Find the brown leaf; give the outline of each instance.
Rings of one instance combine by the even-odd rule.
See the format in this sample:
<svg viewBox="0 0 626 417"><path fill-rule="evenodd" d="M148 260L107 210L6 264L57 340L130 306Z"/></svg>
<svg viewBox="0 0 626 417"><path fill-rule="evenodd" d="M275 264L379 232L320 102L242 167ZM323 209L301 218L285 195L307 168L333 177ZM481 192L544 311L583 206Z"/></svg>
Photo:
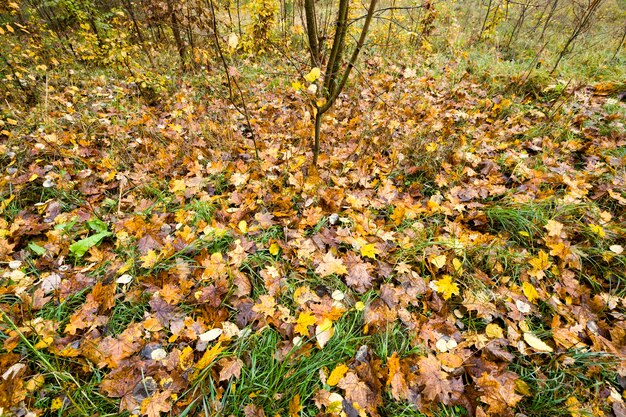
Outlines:
<svg viewBox="0 0 626 417"><path fill-rule="evenodd" d="M238 358L222 358L216 363L222 367L219 373L219 381L225 381L230 379L231 377L239 378L241 374L241 370L243 365L243 361Z"/></svg>
<svg viewBox="0 0 626 417"><path fill-rule="evenodd" d="M447 405L454 399L458 398L463 391L463 385L460 379L451 379L449 375L441 369L441 364L438 358L432 355L420 359L418 363L420 373L416 379L419 384L423 386L423 395L429 401L436 401L441 402Z"/></svg>
<svg viewBox="0 0 626 417"><path fill-rule="evenodd" d="M151 397L144 400L141 405L141 411L142 415L146 415L148 417L160 417L161 412L167 412L171 410L171 402L170 397L172 391L166 390L156 394Z"/></svg>
<svg viewBox="0 0 626 417"><path fill-rule="evenodd" d="M513 409L523 397L515 393L515 381L520 377L512 372L506 372L502 374L495 376L488 373L484 372L481 377L476 380L476 385L481 389L484 394L480 396L480 400L489 406L488 410L488 414L502 416L513 415Z"/></svg>
<svg viewBox="0 0 626 417"><path fill-rule="evenodd" d="M357 375L350 370L339 382L337 386L345 391L345 396L350 404L355 403L362 409L366 409L369 407L371 400L374 396L373 394L365 382L361 381Z"/></svg>
<svg viewBox="0 0 626 417"><path fill-rule="evenodd" d="M373 286L371 282L374 278L370 275L371 265L362 261L360 257L352 253L350 253L346 258L346 262L348 275L346 277L346 284L359 293L363 293Z"/></svg>

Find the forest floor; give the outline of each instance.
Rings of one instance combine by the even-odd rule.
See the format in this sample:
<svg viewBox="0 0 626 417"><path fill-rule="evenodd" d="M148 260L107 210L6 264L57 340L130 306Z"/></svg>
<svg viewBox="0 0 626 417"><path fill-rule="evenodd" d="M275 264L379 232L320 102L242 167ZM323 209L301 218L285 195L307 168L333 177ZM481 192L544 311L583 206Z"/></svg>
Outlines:
<svg viewBox="0 0 626 417"><path fill-rule="evenodd" d="M619 86L609 82L583 85L561 82L536 90L494 89L490 82L456 72L453 62L440 74L415 71L366 58L357 85L348 89L324 120L319 167L311 167L312 110L305 93L259 70L248 90L252 133L230 103L215 93L219 80L201 76L169 79L170 89L156 102L146 102L133 85L110 75L60 71L48 80L45 96L29 111L5 111L0 128L0 263L1 289L0 414L31 415L237 415L254 416L371 415L392 416L625 415L626 358L626 105L616 98Z"/></svg>

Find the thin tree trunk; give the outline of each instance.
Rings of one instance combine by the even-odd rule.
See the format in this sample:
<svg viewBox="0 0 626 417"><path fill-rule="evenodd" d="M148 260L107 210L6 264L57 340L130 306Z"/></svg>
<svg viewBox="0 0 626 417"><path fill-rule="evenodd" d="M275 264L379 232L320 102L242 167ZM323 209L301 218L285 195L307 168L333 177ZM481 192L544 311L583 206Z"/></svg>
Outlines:
<svg viewBox="0 0 626 417"><path fill-rule="evenodd" d="M615 51L612 57L611 56L611 60L614 60L617 56L620 51L622 46L624 43L626 39L626 26L625 24L624 29L621 38Z"/></svg>
<svg viewBox="0 0 626 417"><path fill-rule="evenodd" d="M168 13L170 14L170 18L172 27L172 31L180 58L181 62L181 68L184 72L185 68L185 57L186 53L185 49L185 45L182 39L180 29L174 8L172 0L167 0Z"/></svg>
<svg viewBox="0 0 626 417"><path fill-rule="evenodd" d="M491 11L492 1L493 0L489 0L488 5L487 11L484 19L483 20L480 32L478 38L481 39L486 26L487 21Z"/></svg>
<svg viewBox="0 0 626 417"><path fill-rule="evenodd" d="M318 110L315 117L314 132L314 140L313 159L312 164L315 168L317 165L320 148L320 143L321 125L323 113Z"/></svg>
<svg viewBox="0 0 626 417"><path fill-rule="evenodd" d="M588 26L591 18L600 5L603 0L593 0L591 4L589 5L582 18L578 23L576 27L568 39L566 43L562 49L555 63L550 72L550 75L554 73L563 57L569 52L569 49L572 44Z"/></svg>
<svg viewBox="0 0 626 417"><path fill-rule="evenodd" d="M347 19L349 4L349 0L340 0L336 28L330 55L328 61L324 82L324 88L331 96L336 85L336 81L341 61L344 45L345 47L345 38L347 30Z"/></svg>
<svg viewBox="0 0 626 417"><path fill-rule="evenodd" d="M304 0L305 13L306 21L306 26L310 54L311 58L311 62L313 67L319 67L319 50L317 34L318 34L317 27L315 7L315 0Z"/></svg>

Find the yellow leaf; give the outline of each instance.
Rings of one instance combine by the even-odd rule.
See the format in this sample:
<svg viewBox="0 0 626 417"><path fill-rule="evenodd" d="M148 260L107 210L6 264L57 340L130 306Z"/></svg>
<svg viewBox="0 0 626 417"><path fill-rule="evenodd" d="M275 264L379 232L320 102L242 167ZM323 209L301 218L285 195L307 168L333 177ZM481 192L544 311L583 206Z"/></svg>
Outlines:
<svg viewBox="0 0 626 417"><path fill-rule="evenodd" d="M145 256L139 257L142 262L142 267L145 268L149 269L153 267L157 262L158 261L158 257L157 253L153 250L149 250L147 254Z"/></svg>
<svg viewBox="0 0 626 417"><path fill-rule="evenodd" d="M300 91L304 89L304 85L300 82L299 81L295 81L291 83L291 87L296 91Z"/></svg>
<svg viewBox="0 0 626 417"><path fill-rule="evenodd" d="M186 185L184 181L185 180L172 180L170 183L170 191L173 193L184 192L186 189Z"/></svg>
<svg viewBox="0 0 626 417"><path fill-rule="evenodd" d="M493 339L496 338L502 338L504 337L503 330L500 326L494 323L489 323L486 327L485 332L487 336L488 337Z"/></svg>
<svg viewBox="0 0 626 417"><path fill-rule="evenodd" d="M460 275L463 274L464 271L462 267L462 263L458 258L454 258L453 261L452 261L455 272Z"/></svg>
<svg viewBox="0 0 626 417"><path fill-rule="evenodd" d="M599 225L594 224L590 224L589 226L592 232L599 236L600 237L605 237L606 235L603 228Z"/></svg>
<svg viewBox="0 0 626 417"><path fill-rule="evenodd" d="M180 354L179 361L179 365L182 370L185 371L191 368L193 364L194 354L193 348L189 347L191 346L186 346L182 351Z"/></svg>
<svg viewBox="0 0 626 417"><path fill-rule="evenodd" d="M388 371L388 375L386 383L387 387L391 385L395 375L400 371L400 360L398 356L397 352L393 352L392 356L389 357L387 361Z"/></svg>
<svg viewBox="0 0 626 417"><path fill-rule="evenodd" d="M315 82L321 75L321 71L319 67L315 67L311 69L311 70L308 74L304 76L305 80L311 83Z"/></svg>
<svg viewBox="0 0 626 417"><path fill-rule="evenodd" d="M15 197L15 195L11 195L11 196L5 199L0 202L0 213L2 213L5 209Z"/></svg>
<svg viewBox="0 0 626 417"><path fill-rule="evenodd" d="M327 318L322 321L322 323L316 326L315 335L316 333L316 340L321 350L334 334L334 329L332 325L332 321Z"/></svg>
<svg viewBox="0 0 626 417"><path fill-rule="evenodd" d="M303 336L308 336L308 326L313 325L317 321L315 317L312 313L308 312L301 312L298 317L294 330L297 333Z"/></svg>
<svg viewBox="0 0 626 417"><path fill-rule="evenodd" d="M333 370L327 380L327 384L330 386L335 386L345 375L349 369L349 367L343 364L338 364Z"/></svg>
<svg viewBox="0 0 626 417"><path fill-rule="evenodd" d="M542 352L553 352L552 348L532 333L526 332L523 336L526 343L530 346L537 351Z"/></svg>
<svg viewBox="0 0 626 417"><path fill-rule="evenodd" d="M360 250L361 255L364 256L374 259L379 252L375 246L374 244L366 244L361 247Z"/></svg>
<svg viewBox="0 0 626 417"><path fill-rule="evenodd" d="M530 283L526 282L525 281L522 285L522 289L524 294L530 302L534 302L539 296L538 292L537 291Z"/></svg>
<svg viewBox="0 0 626 417"><path fill-rule="evenodd" d="M521 379L516 379L515 382L515 391L516 391L521 394L527 396L531 395L531 391L529 385Z"/></svg>
<svg viewBox="0 0 626 417"><path fill-rule="evenodd" d="M548 236L560 237L562 230L564 225L561 223L557 221L553 220L549 220L545 226L545 228L548 232Z"/></svg>
<svg viewBox="0 0 626 417"><path fill-rule="evenodd" d="M247 223L245 220L241 220L238 224L238 228L240 231L240 232L244 234L248 232L248 228Z"/></svg>
<svg viewBox="0 0 626 417"><path fill-rule="evenodd" d="M289 416L292 417L297 417L299 416L302 409L303 408L300 402L300 396L301 395L297 394L290 400L289 405Z"/></svg>
<svg viewBox="0 0 626 417"><path fill-rule="evenodd" d="M272 243L269 248L269 251L271 255L275 256L279 253L279 249L280 249L279 245L275 243Z"/></svg>
<svg viewBox="0 0 626 417"><path fill-rule="evenodd" d="M45 376L41 374L38 374L33 377L25 384L25 388L28 392L32 392L36 390L41 388L44 385L45 381Z"/></svg>
<svg viewBox="0 0 626 417"><path fill-rule="evenodd" d="M39 175L34 173L30 176L28 181L31 182L40 177L39 176Z"/></svg>
<svg viewBox="0 0 626 417"><path fill-rule="evenodd" d="M60 397L56 397L58 398L53 399L51 403L51 411L53 411L60 410L63 406L63 401Z"/></svg>
<svg viewBox="0 0 626 417"><path fill-rule="evenodd" d="M211 349L207 350L202 357L197 363L195 367L198 371L203 369L210 365L220 352L225 349L221 346L221 342L216 343Z"/></svg>
<svg viewBox="0 0 626 417"><path fill-rule="evenodd" d="M584 414L581 411L581 405L577 398L573 396L567 398L566 403L567 408L570 413L572 417L580 417Z"/></svg>
<svg viewBox="0 0 626 417"><path fill-rule="evenodd" d="M453 295L458 295L460 291L458 285L452 282L452 278L448 275L444 275L440 280L433 282L436 286L436 291L443 294L443 298L446 300L450 298Z"/></svg>
<svg viewBox="0 0 626 417"><path fill-rule="evenodd" d="M446 255L440 255L438 256L433 256L429 258L430 263L438 269L440 269L445 265L446 261Z"/></svg>
<svg viewBox="0 0 626 417"><path fill-rule="evenodd" d="M238 36L234 33L231 33L228 37L228 44L229 48L234 49L236 49L238 44L239 40Z"/></svg>
<svg viewBox="0 0 626 417"><path fill-rule="evenodd" d="M431 153L435 151L438 147L438 145L437 144L433 142L429 142L426 146L426 148L427 152Z"/></svg>
<svg viewBox="0 0 626 417"><path fill-rule="evenodd" d="M528 262L533 268L533 270L529 272L529 275L535 277L539 279L543 278L545 275L543 271L548 268L551 264L548 253L547 253L542 250L541 249L537 256L538 257L531 258Z"/></svg>
<svg viewBox="0 0 626 417"><path fill-rule="evenodd" d="M361 301L359 301L355 303L354 307L356 311L363 311L365 308L365 306L363 302Z"/></svg>

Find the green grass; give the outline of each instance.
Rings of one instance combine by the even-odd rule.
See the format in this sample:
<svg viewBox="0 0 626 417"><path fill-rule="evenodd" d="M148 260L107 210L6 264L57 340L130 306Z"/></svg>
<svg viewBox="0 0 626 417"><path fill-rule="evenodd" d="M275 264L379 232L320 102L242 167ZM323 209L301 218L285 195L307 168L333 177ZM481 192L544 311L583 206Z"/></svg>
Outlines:
<svg viewBox="0 0 626 417"><path fill-rule="evenodd" d="M396 401L391 398L386 399L383 407L381 407L381 415L385 416L404 417L464 417L468 416L467 410L461 406L449 406L441 405L433 411L428 413L418 411L416 405L406 402Z"/></svg>
<svg viewBox="0 0 626 417"><path fill-rule="evenodd" d="M320 369L332 370L337 364L347 362L355 356L357 349L369 339L361 333L362 319L360 313L349 313L335 323L335 333L323 350L313 347L310 351L300 352L296 347L283 359L276 359L277 348L285 341L279 332L269 327L250 335L238 341L231 352L233 356L239 357L245 364L239 379L227 385L220 402L223 408L216 413L205 403L197 402L194 408L198 411L220 416L244 416L243 407L251 403L263 409L267 415L287 415L289 401L298 394L304 407L303 415L315 415L317 411L310 398L322 387L319 374ZM211 401L215 401L217 397L217 382L212 378L210 373L205 373L203 378L196 382L194 388L187 394L195 397L199 395Z"/></svg>
<svg viewBox="0 0 626 417"><path fill-rule="evenodd" d="M119 415L117 402L100 393L99 386L105 374L92 366L92 372L84 372L85 363L78 362L70 358L61 358L51 354L46 350L35 347L37 338L24 333L6 313L2 312L2 322L6 328L17 333L19 337L19 349L24 359L29 362L44 378L43 386L40 388L41 398L34 403L42 409L50 409L53 401L58 398L63 406L54 415L76 417L96 414L104 416L110 416ZM8 335L0 330L0 338L5 339ZM10 301L3 297L3 302ZM66 315L62 310L61 314Z"/></svg>
<svg viewBox="0 0 626 417"><path fill-rule="evenodd" d="M583 398L591 394L596 399L602 389L612 386L617 387L617 375L614 369L618 359L606 353L581 350L570 350L560 354L549 354L544 366L539 367L528 358L518 354L509 368L519 374L521 379L528 385L531 395L525 396L518 406L518 410L529 417L537 417L550 415L557 416L567 416L571 414L565 405L568 398L572 396ZM593 416L592 410L584 409L579 410L585 415Z"/></svg>
<svg viewBox="0 0 626 417"><path fill-rule="evenodd" d="M370 342L376 357L385 360L395 352L402 358L412 355L426 355L427 349L412 339L411 335L407 329L400 323L391 323L386 330L372 335Z"/></svg>

